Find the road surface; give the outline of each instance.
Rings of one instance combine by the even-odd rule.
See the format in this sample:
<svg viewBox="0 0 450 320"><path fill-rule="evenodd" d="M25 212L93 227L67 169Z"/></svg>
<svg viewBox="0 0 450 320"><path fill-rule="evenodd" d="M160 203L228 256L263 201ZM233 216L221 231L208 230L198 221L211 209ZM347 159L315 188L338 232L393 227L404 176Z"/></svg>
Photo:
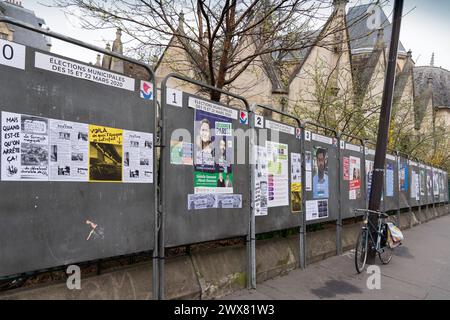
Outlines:
<svg viewBox="0 0 450 320"><path fill-rule="evenodd" d="M405 231L405 238L404 245L396 249L391 263L386 266L379 264L381 271L381 288L372 290L367 287L367 281L371 275L366 273L357 275L354 265L354 256L352 252L348 252L341 256L333 257L318 263L308 266L305 271L299 270L292 271L288 275L257 284L257 290L244 290L236 292L224 298L231 300L276 300L280 299L285 300L347 299L363 299L367 300L392 299L420 300L427 299L435 300L450 299L450 216L445 216ZM376 263L380 263L378 257Z"/></svg>

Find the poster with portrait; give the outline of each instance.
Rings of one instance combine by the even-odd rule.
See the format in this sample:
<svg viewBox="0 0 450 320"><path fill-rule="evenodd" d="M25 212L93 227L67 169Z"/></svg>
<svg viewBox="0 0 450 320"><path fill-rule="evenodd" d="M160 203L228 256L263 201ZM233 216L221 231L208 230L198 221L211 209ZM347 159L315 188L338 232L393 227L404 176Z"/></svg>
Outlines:
<svg viewBox="0 0 450 320"><path fill-rule="evenodd" d="M94 182L122 182L122 172L123 164L122 160L123 152L123 130L114 128L94 125L89 125L89 181Z"/></svg>
<svg viewBox="0 0 450 320"><path fill-rule="evenodd" d="M350 178L349 185L349 200L355 200L360 198L361 196L361 162L360 158L350 156L349 161L350 162L349 169Z"/></svg>
<svg viewBox="0 0 450 320"><path fill-rule="evenodd" d="M314 146L313 151L313 199L325 199L329 198L329 188L328 165L328 149L318 146Z"/></svg>
<svg viewBox="0 0 450 320"><path fill-rule="evenodd" d="M232 119L225 116L196 109L195 115L194 132L194 186L195 194L229 194L233 193L233 173L232 168L234 156L233 133Z"/></svg>

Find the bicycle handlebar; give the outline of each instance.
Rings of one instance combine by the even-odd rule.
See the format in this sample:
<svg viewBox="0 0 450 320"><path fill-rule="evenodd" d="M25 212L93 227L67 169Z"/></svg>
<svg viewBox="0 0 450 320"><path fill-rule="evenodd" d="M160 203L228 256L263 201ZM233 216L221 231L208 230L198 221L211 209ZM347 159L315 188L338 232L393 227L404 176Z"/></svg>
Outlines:
<svg viewBox="0 0 450 320"><path fill-rule="evenodd" d="M379 217L385 217L385 218L389 217L388 215L379 211L375 211L367 209L354 209L355 214L355 216L357 212L362 212L370 214L375 214Z"/></svg>

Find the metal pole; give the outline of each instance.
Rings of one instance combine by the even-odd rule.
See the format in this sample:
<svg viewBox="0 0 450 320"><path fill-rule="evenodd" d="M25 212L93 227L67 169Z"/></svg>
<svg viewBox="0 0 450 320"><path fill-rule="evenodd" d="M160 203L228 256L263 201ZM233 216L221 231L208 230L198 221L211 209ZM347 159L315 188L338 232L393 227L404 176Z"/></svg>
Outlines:
<svg viewBox="0 0 450 320"><path fill-rule="evenodd" d="M249 163L250 173L249 171L250 179L249 193L250 195L250 206L249 239L247 239L247 244L249 245L248 252L248 273L249 275L247 285L248 289L256 289L256 225L254 208L253 189L255 178L254 174L255 170L255 161L254 157L255 151L255 145L257 145L256 139L258 138L255 131L254 118L254 111L255 107L254 105L250 108L248 116L249 118L250 138Z"/></svg>
<svg viewBox="0 0 450 320"><path fill-rule="evenodd" d="M341 149L341 135L336 133L337 143L337 149L338 155L337 157L339 174L338 175L339 178L338 183L338 194L339 192L338 201L338 219L336 223L336 248L337 254L339 257L342 253L342 197L342 183L343 177L341 155L342 154Z"/></svg>
<svg viewBox="0 0 450 320"><path fill-rule="evenodd" d="M299 265L302 270L306 270L306 173L305 150L306 146L305 139L306 135L305 134L305 126L302 122L300 125L301 131L301 151L302 157L301 161L302 169L301 167L302 177L302 191L301 189L302 197L302 211L300 215L300 219L299 250Z"/></svg>
<svg viewBox="0 0 450 320"><path fill-rule="evenodd" d="M390 123L391 117L391 112L396 72L396 68L402 15L404 0L395 0L394 8L392 32L389 53L389 57L386 77L384 86L382 102L380 116L375 159L374 164L373 182L371 191L371 195L369 203L369 210L378 211L380 208L381 194L383 186L384 176L384 169L386 161L386 156ZM368 258L368 263L374 263L376 253L374 250L370 250ZM377 217L372 215L370 219L373 225L377 226ZM372 227L370 232L375 232Z"/></svg>
<svg viewBox="0 0 450 320"><path fill-rule="evenodd" d="M396 189L397 197L397 225L400 226L401 207L400 202L400 181L399 177L400 173L400 156L398 152L396 151L395 150L396 161L396 165L397 171L396 169L397 187L397 191Z"/></svg>

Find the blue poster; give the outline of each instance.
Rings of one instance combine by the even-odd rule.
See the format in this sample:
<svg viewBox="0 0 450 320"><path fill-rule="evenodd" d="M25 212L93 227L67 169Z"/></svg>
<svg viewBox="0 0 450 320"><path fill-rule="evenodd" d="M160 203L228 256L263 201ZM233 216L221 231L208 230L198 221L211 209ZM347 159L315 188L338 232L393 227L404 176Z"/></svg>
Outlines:
<svg viewBox="0 0 450 320"><path fill-rule="evenodd" d="M400 163L399 172L399 183L400 191L405 192L409 191L408 190L408 165L405 163Z"/></svg>
<svg viewBox="0 0 450 320"><path fill-rule="evenodd" d="M393 164L388 163L386 169L386 196L389 197L393 197L394 195L394 168Z"/></svg>

